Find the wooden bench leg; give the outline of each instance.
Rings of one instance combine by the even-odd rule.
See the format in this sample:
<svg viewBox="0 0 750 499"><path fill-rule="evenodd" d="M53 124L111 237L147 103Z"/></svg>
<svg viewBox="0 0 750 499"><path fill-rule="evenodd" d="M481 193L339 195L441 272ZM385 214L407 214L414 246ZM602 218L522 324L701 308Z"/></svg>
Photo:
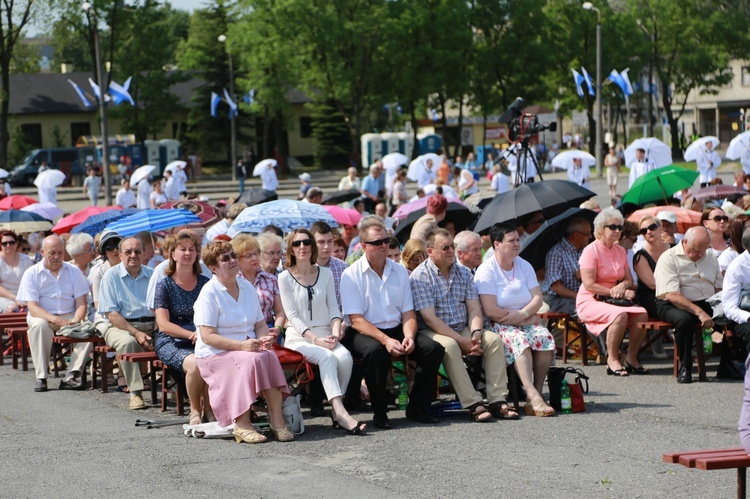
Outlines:
<svg viewBox="0 0 750 499"><path fill-rule="evenodd" d="M746 499L746 468L742 467L743 468L737 468L737 495L738 499Z"/></svg>
<svg viewBox="0 0 750 499"><path fill-rule="evenodd" d="M588 354L589 336L585 324L579 322L580 340L582 347L582 362L583 366L588 366ZM566 322L566 328L567 326L567 320Z"/></svg>
<svg viewBox="0 0 750 499"><path fill-rule="evenodd" d="M702 329L700 326L696 328L695 339L696 357L697 355L698 367L699 381L707 381L706 368L706 356L703 347Z"/></svg>
<svg viewBox="0 0 750 499"><path fill-rule="evenodd" d="M29 371L28 364L28 358L26 353L29 349L28 342L28 335L26 331L20 334L21 340L21 347L20 352L22 364L22 371Z"/></svg>
<svg viewBox="0 0 750 499"><path fill-rule="evenodd" d="M569 336L569 332L568 321L564 319L563 332L563 342L562 361L565 365L568 361L568 352Z"/></svg>

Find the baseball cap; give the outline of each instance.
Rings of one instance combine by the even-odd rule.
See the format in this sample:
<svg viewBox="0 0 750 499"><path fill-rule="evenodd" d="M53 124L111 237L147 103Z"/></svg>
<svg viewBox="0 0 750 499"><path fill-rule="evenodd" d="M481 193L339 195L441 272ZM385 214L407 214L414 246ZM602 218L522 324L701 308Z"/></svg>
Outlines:
<svg viewBox="0 0 750 499"><path fill-rule="evenodd" d="M298 176L299 179L304 181L307 182L311 182L311 175L308 173L304 173Z"/></svg>
<svg viewBox="0 0 750 499"><path fill-rule="evenodd" d="M670 211L662 211L657 214L656 218L662 221L666 221L675 224L677 223L677 218L674 212Z"/></svg>

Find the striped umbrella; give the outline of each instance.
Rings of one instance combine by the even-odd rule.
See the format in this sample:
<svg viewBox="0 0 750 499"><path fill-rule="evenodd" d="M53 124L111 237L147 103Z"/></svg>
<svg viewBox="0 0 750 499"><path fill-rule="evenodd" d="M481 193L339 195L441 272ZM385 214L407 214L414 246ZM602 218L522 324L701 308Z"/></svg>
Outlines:
<svg viewBox="0 0 750 499"><path fill-rule="evenodd" d="M52 223L36 213L11 209L6 211L0 212L0 230L10 230L17 233L43 231L51 229Z"/></svg>
<svg viewBox="0 0 750 499"><path fill-rule="evenodd" d="M105 228L116 232L123 237L130 236L142 232L155 232L161 230L165 230L180 226L185 226L195 223L200 223L200 218L187 210L181 209L174 209L170 210L143 210L110 223Z"/></svg>
<svg viewBox="0 0 750 499"><path fill-rule="evenodd" d="M73 233L79 233L84 232L94 237L103 231L108 224L140 211L134 208L129 208L123 210L117 209L99 213L92 216L73 228L70 232Z"/></svg>
<svg viewBox="0 0 750 499"><path fill-rule="evenodd" d="M70 232L73 228L87 221L91 217L110 210L121 210L122 208L118 206L90 206L77 212L62 218L52 229L57 235Z"/></svg>
<svg viewBox="0 0 750 499"><path fill-rule="evenodd" d="M183 209L187 210L199 217L200 222L191 228L198 229L205 229L213 225L226 217L225 211L202 201L181 200L179 201L172 201L159 206L159 210Z"/></svg>
<svg viewBox="0 0 750 499"><path fill-rule="evenodd" d="M693 193L694 198L702 201L720 199L725 199L730 196L739 195L743 196L749 193L745 190L732 185L731 185L718 184L700 189Z"/></svg>

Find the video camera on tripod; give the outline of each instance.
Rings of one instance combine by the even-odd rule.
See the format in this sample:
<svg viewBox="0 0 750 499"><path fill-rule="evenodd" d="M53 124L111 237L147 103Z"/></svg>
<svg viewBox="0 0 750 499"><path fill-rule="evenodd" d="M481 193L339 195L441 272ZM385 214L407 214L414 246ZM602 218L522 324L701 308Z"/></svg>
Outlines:
<svg viewBox="0 0 750 499"><path fill-rule="evenodd" d="M516 145L515 152L517 165L514 186L533 181L537 173L542 181L542 173L539 167L537 160L529 146L531 137L545 130L556 131L556 121L548 124L540 123L537 116L529 113L523 113L525 101L519 96L499 118L500 123L508 123L508 138L510 142Z"/></svg>

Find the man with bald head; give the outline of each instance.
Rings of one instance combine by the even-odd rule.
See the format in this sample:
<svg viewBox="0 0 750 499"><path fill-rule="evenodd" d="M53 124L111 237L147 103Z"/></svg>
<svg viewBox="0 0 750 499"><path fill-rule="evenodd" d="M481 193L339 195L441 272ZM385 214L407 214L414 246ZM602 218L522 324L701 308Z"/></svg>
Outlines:
<svg viewBox="0 0 750 499"><path fill-rule="evenodd" d="M654 274L656 286L657 314L659 319L673 324L675 329L675 346L678 350L680 361L678 383L692 383L692 351L695 328L699 323L702 328L713 328L712 309L706 300L722 289L722 273L716 257L708 250L710 243L710 236L706 228L698 226L689 229L680 243L663 253L657 263Z"/></svg>
<svg viewBox="0 0 750 499"><path fill-rule="evenodd" d="M20 282L17 300L28 307L27 319L29 344L37 380L34 391L39 392L47 392L47 371L53 336L62 327L76 323L86 318L89 285L81 270L72 264L64 262L64 243L58 236L52 235L44 239L41 250L42 260L28 269L24 274ZM60 389L79 389L83 388L80 378L92 345L91 343L77 343L73 345L70 364L65 377L60 384Z"/></svg>

